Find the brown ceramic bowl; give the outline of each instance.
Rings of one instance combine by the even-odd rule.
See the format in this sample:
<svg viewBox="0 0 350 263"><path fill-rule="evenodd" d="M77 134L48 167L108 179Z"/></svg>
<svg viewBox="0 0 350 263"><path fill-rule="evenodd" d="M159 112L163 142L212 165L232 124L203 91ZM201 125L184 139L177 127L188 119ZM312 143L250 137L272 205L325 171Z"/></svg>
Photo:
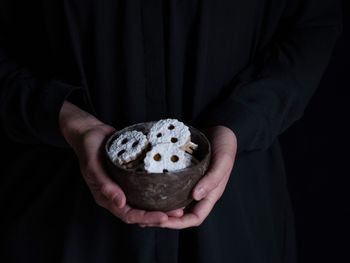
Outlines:
<svg viewBox="0 0 350 263"><path fill-rule="evenodd" d="M126 196L127 203L133 207L150 211L154 210L159 211L168 211L186 206L193 201L192 194L192 189L207 170L209 165L211 153L210 143L203 133L193 127L189 126L191 134L191 141L197 144L198 148L194 151L193 155L198 161L198 163L190 167L173 172L159 173L151 173L138 169L127 169L113 162L108 153L112 142L122 133L133 130L140 131L147 134L154 122L136 124L118 131L111 136L106 143L105 148L105 153L107 157L107 168L111 177L123 190Z"/></svg>

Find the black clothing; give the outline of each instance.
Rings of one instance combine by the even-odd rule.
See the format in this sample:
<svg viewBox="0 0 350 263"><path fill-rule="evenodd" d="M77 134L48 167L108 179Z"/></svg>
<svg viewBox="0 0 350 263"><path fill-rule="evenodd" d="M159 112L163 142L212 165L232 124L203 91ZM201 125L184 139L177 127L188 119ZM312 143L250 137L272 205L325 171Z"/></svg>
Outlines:
<svg viewBox="0 0 350 263"><path fill-rule="evenodd" d="M340 30L340 1L334 0L217 0L171 0L167 1L153 0L54 0L48 1L0 0L0 100L3 149L8 154L2 162L6 172L1 174L0 205L4 221L0 235L4 242L2 254L8 262L115 262L127 257L129 262L221 262L294 262L294 241L293 218L286 185L282 157L276 137L300 117L321 78ZM134 123L171 117L199 127L224 124L237 134L239 152L231 177L224 194L204 223L199 227L179 231L153 228L143 229L133 225L126 225L95 204L79 172L77 161L58 130L58 114L63 101L67 98L117 129Z"/></svg>

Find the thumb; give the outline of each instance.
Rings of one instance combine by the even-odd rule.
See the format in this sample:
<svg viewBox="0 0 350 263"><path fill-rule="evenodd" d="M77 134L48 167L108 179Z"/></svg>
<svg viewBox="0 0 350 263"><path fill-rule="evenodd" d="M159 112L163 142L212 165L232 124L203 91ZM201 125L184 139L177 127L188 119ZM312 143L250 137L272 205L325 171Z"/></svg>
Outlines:
<svg viewBox="0 0 350 263"><path fill-rule="evenodd" d="M206 197L208 193L217 187L223 179L229 176L233 166L233 159L229 155L225 154L221 154L217 153L212 159L212 161L208 171L204 177L198 182L193 191L193 198L198 201Z"/></svg>

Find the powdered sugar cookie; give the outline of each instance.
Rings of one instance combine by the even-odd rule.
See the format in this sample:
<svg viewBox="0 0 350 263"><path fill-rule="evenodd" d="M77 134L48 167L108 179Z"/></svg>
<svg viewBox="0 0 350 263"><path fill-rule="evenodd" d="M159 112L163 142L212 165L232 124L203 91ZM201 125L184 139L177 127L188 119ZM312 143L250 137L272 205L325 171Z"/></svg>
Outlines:
<svg viewBox="0 0 350 263"><path fill-rule="evenodd" d="M109 152L113 162L117 162L121 165L126 164L137 159L140 155L141 156L149 144L146 136L142 132L136 131L129 131L122 134L114 141L110 147Z"/></svg>
<svg viewBox="0 0 350 263"><path fill-rule="evenodd" d="M159 144L153 147L146 155L144 162L145 166L144 167L147 172L152 173L159 173L175 171L181 169L185 168L190 166L192 162L192 156L184 151L176 147L169 143Z"/></svg>
<svg viewBox="0 0 350 263"><path fill-rule="evenodd" d="M185 145L190 142L191 136L189 128L181 122L175 119L162 119L157 122L151 127L150 131L147 136L149 141L153 146L159 144L167 143L171 143L172 145L177 147L181 147Z"/></svg>

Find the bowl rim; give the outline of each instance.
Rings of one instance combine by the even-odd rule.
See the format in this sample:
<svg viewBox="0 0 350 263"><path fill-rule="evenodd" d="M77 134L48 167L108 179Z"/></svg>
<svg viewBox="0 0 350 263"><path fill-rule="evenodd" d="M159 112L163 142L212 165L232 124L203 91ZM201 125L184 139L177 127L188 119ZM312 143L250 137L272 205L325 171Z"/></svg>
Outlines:
<svg viewBox="0 0 350 263"><path fill-rule="evenodd" d="M190 130L192 129L199 133L200 136L203 137L208 147L208 151L204 156L197 164L181 169L175 171L158 173L149 173L145 171L140 172L135 170L135 174L147 174L147 176L157 176L165 174L179 174L183 172L190 170L188 169L193 169L199 166L208 158L210 158L211 154L211 145L209 140L207 137L203 132L196 128L192 126L185 123L184 123ZM112 141L116 136L119 133L126 129L130 129L135 126L138 126L144 124L153 124L157 122L155 121L151 121L147 122L142 122L127 126L121 129L116 131L108 137L107 141L106 141L104 146L105 154L106 155L109 162L116 167L126 172L130 172L133 170L125 168L123 166L119 165L112 160L110 155L109 152L109 145L110 147Z"/></svg>

